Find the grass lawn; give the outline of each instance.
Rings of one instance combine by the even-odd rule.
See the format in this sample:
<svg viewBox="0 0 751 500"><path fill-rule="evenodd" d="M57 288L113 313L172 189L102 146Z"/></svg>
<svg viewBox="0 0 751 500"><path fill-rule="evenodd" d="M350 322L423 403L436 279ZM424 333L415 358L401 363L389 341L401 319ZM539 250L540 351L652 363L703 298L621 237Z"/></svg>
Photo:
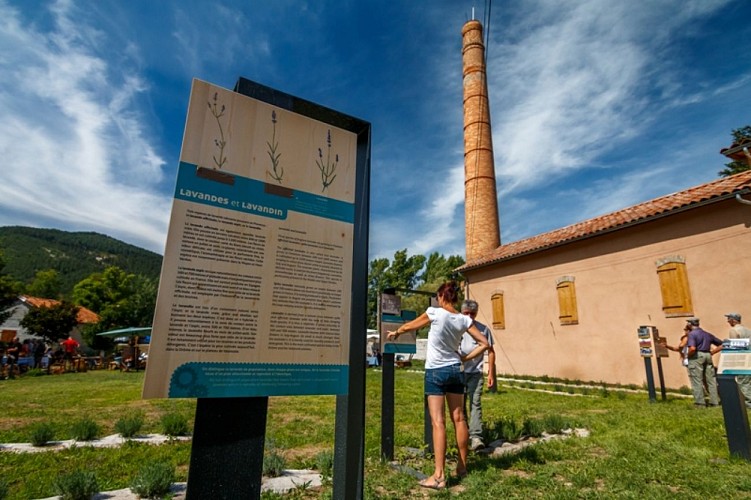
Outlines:
<svg viewBox="0 0 751 500"><path fill-rule="evenodd" d="M502 385L497 393L484 395L484 420L490 428L503 421L561 416L592 433L588 438L572 438L533 445L514 455L501 457L470 455L470 475L444 492L422 491L411 476L380 461L380 370L367 370L365 498L571 498L731 498L751 498L751 464L729 456L721 408L694 410L691 400L670 395L666 402L649 403L646 393L635 394L613 388L584 395L555 394ZM84 373L22 378L0 382L0 443L27 442L34 423L50 421L56 430L55 439L69 439L71 426L84 416L95 420L102 427L101 436L113 434L116 420L137 410L145 416L144 432L160 432L160 416L169 413L185 414L192 423L195 400L140 400L143 374L100 371ZM167 460L176 466L179 481L186 481L191 443L174 443L158 446L131 444L112 449L77 448L54 452L18 454L0 451L0 479L9 485L8 499L35 499L54 495L53 481L58 474L78 469L95 471L102 490L126 488L143 463ZM334 396L270 397L266 440L285 455L288 468L315 468L317 454L333 451L335 402ZM423 446L422 373L403 370L396 371L395 448L398 462L425 473L432 472L432 460L411 453L409 449ZM330 480L320 491L292 491L284 498L331 498ZM263 498L282 498L271 493Z"/></svg>

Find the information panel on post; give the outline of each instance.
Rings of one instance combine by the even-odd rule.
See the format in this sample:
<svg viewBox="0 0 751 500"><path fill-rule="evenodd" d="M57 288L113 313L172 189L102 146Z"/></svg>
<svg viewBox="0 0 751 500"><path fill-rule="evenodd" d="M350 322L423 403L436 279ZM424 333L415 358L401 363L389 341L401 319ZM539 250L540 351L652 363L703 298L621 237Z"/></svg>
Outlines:
<svg viewBox="0 0 751 500"><path fill-rule="evenodd" d="M143 394L145 398L180 397L253 397L258 396L347 393L357 184L364 174L358 162L358 133L291 110L292 106L275 105L272 98L261 100L194 79L189 104L153 328ZM264 95L274 95L275 90L264 87ZM317 106L306 102L305 110Z"/></svg>
<svg viewBox="0 0 751 500"><path fill-rule="evenodd" d="M735 338L733 339L727 339L723 340L722 350L720 354L720 359L717 370L720 375L751 375L751 339L745 338Z"/></svg>
<svg viewBox="0 0 751 500"><path fill-rule="evenodd" d="M416 354L416 331L403 332L397 339L388 340L388 332L396 330L405 323L412 320L417 316L415 312L401 309L401 300L400 296L383 293L381 296L381 329L380 333L382 350L383 353L392 354Z"/></svg>

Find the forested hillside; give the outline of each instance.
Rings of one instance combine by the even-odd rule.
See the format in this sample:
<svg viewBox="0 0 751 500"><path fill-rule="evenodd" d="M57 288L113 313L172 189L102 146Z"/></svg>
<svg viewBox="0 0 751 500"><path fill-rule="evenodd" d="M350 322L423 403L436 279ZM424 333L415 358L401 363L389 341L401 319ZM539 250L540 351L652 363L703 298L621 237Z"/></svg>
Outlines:
<svg viewBox="0 0 751 500"><path fill-rule="evenodd" d="M27 284L31 282L38 271L53 269L59 273L63 294L68 296L76 283L96 272L102 271L109 266L116 266L129 273L158 279L161 268L162 256L158 254L123 242L105 235L92 232L69 232L53 229L44 229L15 226L0 227L0 253L6 265L3 271L12 278Z"/></svg>

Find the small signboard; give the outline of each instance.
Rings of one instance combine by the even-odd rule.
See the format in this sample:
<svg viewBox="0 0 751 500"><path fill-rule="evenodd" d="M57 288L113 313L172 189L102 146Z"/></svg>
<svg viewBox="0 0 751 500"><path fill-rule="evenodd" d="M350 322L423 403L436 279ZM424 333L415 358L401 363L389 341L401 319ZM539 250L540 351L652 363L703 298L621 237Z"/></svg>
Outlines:
<svg viewBox="0 0 751 500"><path fill-rule="evenodd" d="M652 338L654 345L655 353L658 358L669 357L669 352L667 348L667 338L659 336L659 332L657 327L651 326L650 327L652 334Z"/></svg>

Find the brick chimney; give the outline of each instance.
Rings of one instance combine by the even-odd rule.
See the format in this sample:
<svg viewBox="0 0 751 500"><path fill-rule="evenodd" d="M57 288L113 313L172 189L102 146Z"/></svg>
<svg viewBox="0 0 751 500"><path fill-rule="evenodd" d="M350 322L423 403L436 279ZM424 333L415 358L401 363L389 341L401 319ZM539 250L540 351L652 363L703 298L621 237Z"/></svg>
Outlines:
<svg viewBox="0 0 751 500"><path fill-rule="evenodd" d="M489 106L486 77L485 52L483 41L483 29L480 21L471 20L462 27L463 95L464 123L465 211L466 260L470 261L494 250L500 245L500 235Z"/></svg>

